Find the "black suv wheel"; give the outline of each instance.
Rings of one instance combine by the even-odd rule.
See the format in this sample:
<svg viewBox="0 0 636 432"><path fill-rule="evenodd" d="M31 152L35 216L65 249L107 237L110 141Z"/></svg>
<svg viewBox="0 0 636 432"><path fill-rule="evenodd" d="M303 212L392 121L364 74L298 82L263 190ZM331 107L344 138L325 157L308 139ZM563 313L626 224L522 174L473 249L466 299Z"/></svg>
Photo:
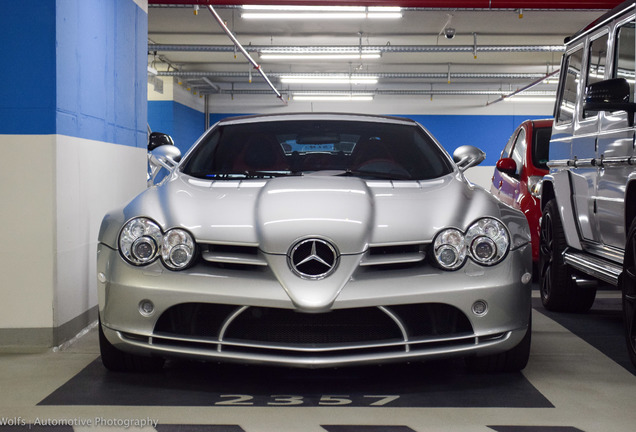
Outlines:
<svg viewBox="0 0 636 432"><path fill-rule="evenodd" d="M631 362L636 366L636 219L632 223L628 234L623 267L620 286L622 292L625 333L628 350Z"/></svg>
<svg viewBox="0 0 636 432"><path fill-rule="evenodd" d="M552 199L546 203L543 212L540 231L540 259L539 263L541 300L545 308L552 311L571 312L584 312L590 309L596 296L596 288L590 287L577 287L573 279L572 271L564 262L563 253L567 247L565 234L558 210L556 200Z"/></svg>

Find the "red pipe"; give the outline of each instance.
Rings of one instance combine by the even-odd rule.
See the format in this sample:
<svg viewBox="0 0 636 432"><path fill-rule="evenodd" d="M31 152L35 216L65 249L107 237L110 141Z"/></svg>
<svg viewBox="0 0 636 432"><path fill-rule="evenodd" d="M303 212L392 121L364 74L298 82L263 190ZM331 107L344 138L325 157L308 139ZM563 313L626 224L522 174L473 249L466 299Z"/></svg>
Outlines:
<svg viewBox="0 0 636 432"><path fill-rule="evenodd" d="M541 0L537 1L523 0L454 0L450 1L440 0L332 0L148 0L148 4L215 5L241 5L245 4L256 5L347 5L374 6L394 6L420 8L465 9L573 9L611 9L620 4L623 0L557 0L547 1Z"/></svg>

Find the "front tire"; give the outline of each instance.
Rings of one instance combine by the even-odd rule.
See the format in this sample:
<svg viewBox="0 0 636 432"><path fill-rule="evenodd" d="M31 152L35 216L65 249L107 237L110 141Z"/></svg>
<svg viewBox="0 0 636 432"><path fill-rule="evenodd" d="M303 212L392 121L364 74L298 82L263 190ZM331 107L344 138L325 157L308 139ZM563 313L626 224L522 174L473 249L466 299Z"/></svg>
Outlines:
<svg viewBox="0 0 636 432"><path fill-rule="evenodd" d="M623 268L623 273L620 280L620 286L622 293L623 313L626 343L631 362L636 366L636 220L633 221L629 230L625 252Z"/></svg>
<svg viewBox="0 0 636 432"><path fill-rule="evenodd" d="M556 200L552 199L546 203L543 212L540 230L540 255L539 259L540 293L543 306L548 310L562 312L585 312L589 310L594 302L596 294L596 287L577 287L573 279L572 271L564 262L563 253L567 247L564 228L558 210Z"/></svg>
<svg viewBox="0 0 636 432"><path fill-rule="evenodd" d="M116 372L159 372L163 367L165 360L161 358L140 356L124 352L118 349L109 342L102 329L101 318L98 324L99 332L99 342L102 362L106 369Z"/></svg>
<svg viewBox="0 0 636 432"><path fill-rule="evenodd" d="M518 345L511 349L502 353L495 354L478 357L466 357L465 362L467 367L470 372L483 373L519 372L525 368L529 359L531 343L532 321L530 315L527 331L524 337Z"/></svg>

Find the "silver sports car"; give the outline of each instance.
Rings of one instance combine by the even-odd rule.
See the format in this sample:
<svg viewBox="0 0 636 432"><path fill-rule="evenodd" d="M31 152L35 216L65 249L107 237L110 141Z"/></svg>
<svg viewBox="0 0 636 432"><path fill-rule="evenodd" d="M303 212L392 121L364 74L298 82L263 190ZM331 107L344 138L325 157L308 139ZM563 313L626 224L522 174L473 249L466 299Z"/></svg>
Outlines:
<svg viewBox="0 0 636 432"><path fill-rule="evenodd" d="M529 354L531 331L531 251L529 230L523 214L503 204L465 179L462 171L483 161L485 154L471 145L458 148L452 159L421 125L409 119L344 114L289 114L225 119L209 129L182 159L173 145L156 148L151 157L166 174L152 176L156 183L122 208L105 215L99 236L97 269L102 363L109 369L141 371L162 367L165 358L175 357L307 367L326 367L464 356L470 369L482 371L513 371L525 368Z"/></svg>

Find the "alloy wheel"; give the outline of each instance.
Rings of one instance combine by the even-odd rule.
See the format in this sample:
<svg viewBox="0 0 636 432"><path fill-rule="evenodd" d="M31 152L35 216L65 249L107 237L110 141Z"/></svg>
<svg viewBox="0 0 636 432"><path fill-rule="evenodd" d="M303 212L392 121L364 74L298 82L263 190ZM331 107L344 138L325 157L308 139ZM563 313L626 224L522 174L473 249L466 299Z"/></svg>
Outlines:
<svg viewBox="0 0 636 432"><path fill-rule="evenodd" d="M623 312L625 324L625 332L628 348L632 361L636 363L636 230L632 230L626 250L625 265L622 288L623 304Z"/></svg>

